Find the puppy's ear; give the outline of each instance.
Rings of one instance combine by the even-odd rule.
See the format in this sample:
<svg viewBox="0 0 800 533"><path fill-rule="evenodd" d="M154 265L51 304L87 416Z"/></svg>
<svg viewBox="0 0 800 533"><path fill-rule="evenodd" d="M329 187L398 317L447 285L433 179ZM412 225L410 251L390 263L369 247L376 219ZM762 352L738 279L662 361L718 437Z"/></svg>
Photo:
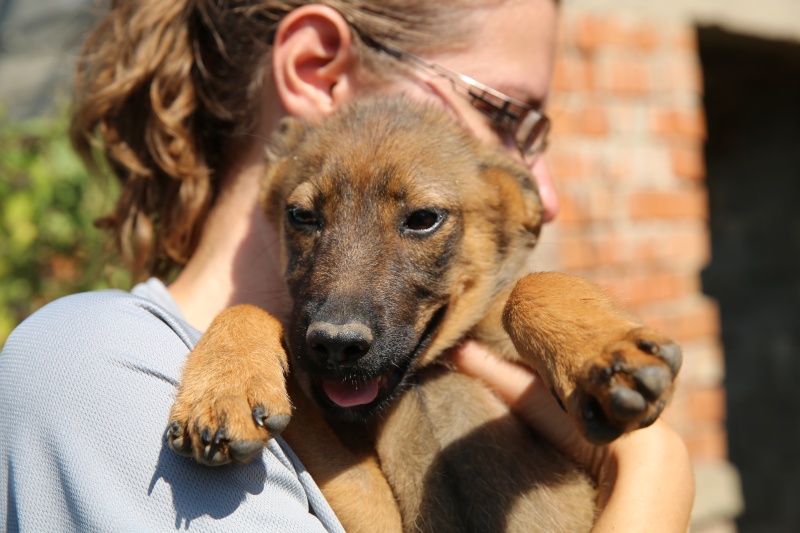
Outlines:
<svg viewBox="0 0 800 533"><path fill-rule="evenodd" d="M272 136L271 141L267 148L267 160L270 165L275 162L283 159L294 152L303 140L310 129L310 125L306 122L300 119L293 117L285 117L280 122Z"/></svg>
<svg viewBox="0 0 800 533"><path fill-rule="evenodd" d="M543 208L537 187L527 167L503 155L494 153L483 161L481 168L482 174L488 185L494 187L498 192L499 199L508 218L522 225L524 229L535 237L539 235L543 221Z"/></svg>
<svg viewBox="0 0 800 533"><path fill-rule="evenodd" d="M281 213L283 208L281 204L282 200L284 180L287 167L292 158L310 130L310 125L304 121L293 117L283 118L272 137L271 142L267 148L266 155L267 161L266 170L261 179L261 186L260 201L271 222L276 223L275 217Z"/></svg>

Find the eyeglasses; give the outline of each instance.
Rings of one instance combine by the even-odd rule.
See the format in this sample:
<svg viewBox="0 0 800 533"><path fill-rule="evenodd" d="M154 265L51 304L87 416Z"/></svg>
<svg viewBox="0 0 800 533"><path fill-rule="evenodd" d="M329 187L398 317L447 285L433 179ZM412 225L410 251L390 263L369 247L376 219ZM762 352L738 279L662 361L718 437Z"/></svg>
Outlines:
<svg viewBox="0 0 800 533"><path fill-rule="evenodd" d="M534 107L487 86L467 76L450 70L440 65L429 62L411 53L387 47L373 41L369 45L401 61L406 61L434 75L446 78L450 81L454 91L469 99L472 106L488 117L495 128L513 138L523 158L528 164L532 164L547 146L551 120L543 113Z"/></svg>

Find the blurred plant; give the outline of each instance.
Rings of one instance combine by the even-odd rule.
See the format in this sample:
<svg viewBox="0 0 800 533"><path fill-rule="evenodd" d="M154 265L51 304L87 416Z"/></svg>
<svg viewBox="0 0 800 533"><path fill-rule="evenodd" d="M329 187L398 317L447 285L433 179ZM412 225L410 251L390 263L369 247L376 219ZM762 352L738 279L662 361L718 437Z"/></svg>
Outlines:
<svg viewBox="0 0 800 533"><path fill-rule="evenodd" d="M64 114L57 117L45 118L18 123L4 122L0 116L0 348L16 324L47 302L72 292L109 288L130 288L130 278L119 259L107 248L105 235L92 224L97 217L110 211L118 189L115 181L90 176L72 150L67 137L68 122Z"/></svg>

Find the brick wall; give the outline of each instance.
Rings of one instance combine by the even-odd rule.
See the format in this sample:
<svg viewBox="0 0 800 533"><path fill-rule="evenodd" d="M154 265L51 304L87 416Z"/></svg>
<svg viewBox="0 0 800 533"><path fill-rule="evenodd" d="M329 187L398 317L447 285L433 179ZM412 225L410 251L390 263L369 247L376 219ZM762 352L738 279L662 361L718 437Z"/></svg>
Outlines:
<svg viewBox="0 0 800 533"><path fill-rule="evenodd" d="M680 23L621 16L601 15L564 8L550 111L555 125L548 158L563 205L558 220L546 228L532 265L537 270L553 269L577 273L599 282L613 296L647 323L676 338L684 348L684 365L675 399L664 416L683 435L698 468L698 495L694 531L732 531L731 517L740 505L735 475L727 464L725 421L724 361L720 342L718 309L715 302L701 293L700 271L708 263L710 250L703 150L706 132L702 101L702 77L694 28ZM722 481L707 487L705 471Z"/></svg>

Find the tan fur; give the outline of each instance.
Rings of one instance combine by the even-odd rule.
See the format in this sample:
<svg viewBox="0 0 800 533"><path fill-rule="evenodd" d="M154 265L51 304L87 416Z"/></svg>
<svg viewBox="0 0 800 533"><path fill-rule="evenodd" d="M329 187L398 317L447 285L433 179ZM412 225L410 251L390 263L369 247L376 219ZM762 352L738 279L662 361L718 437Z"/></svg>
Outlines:
<svg viewBox="0 0 800 533"><path fill-rule="evenodd" d="M518 280L527 256L539 237L541 205L527 169L469 139L443 113L398 99L364 101L317 127L288 119L277 136L263 190L265 212L282 233L283 264L294 307L284 334L276 320L248 305L222 312L188 358L168 434L171 448L211 465L256 457L266 439L284 430L289 410L286 390L294 403L292 420L283 434L313 476L348 532L402 531L587 531L595 513L595 492L590 478L515 418L485 386L440 364L442 353L471 336L500 355L530 366L541 375L585 437L599 444L654 421L670 397L681 354L670 340L636 323L589 281L557 273L535 273ZM378 395L372 403L350 407L328 405L324 382L339 379L344 383L378 383ZM326 339L341 332L358 339L341 352L314 340L317 333ZM293 374L284 379L287 357L280 341L288 348Z"/></svg>

